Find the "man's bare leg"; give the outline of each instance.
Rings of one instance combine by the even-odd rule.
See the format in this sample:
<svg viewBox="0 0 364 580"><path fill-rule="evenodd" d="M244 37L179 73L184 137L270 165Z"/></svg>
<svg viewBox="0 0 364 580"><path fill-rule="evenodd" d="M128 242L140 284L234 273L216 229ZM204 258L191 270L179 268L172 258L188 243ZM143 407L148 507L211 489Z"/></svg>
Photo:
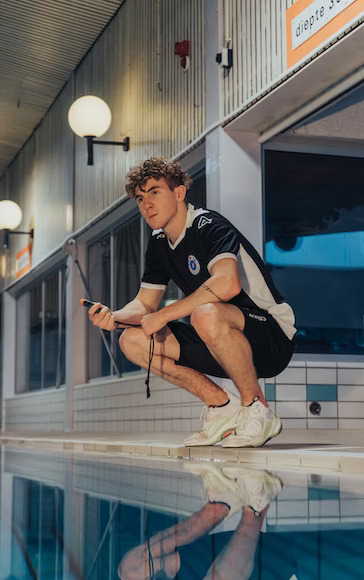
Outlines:
<svg viewBox="0 0 364 580"><path fill-rule="evenodd" d="M180 567L180 558L179 554L176 550L179 546L186 545L191 543L211 530L226 517L229 512L227 505L219 503L209 503L203 507L200 511L179 523L165 530L159 532L150 538L148 546L147 542L129 551L120 562L118 570L119 577L128 580L128 578L147 577L146 571L148 571L150 558L152 560L155 574L158 570L162 569L172 577L176 575Z"/></svg>
<svg viewBox="0 0 364 580"><path fill-rule="evenodd" d="M214 357L224 369L234 383L240 394L243 405L248 404L256 397L267 407L268 406L257 379L250 345L243 333L245 322L244 314L236 307L230 304L210 303L197 308L191 315L191 323ZM174 364L180 355L179 343L170 330L166 328L157 333L155 344L155 354L153 358L151 370L155 374L178 386L182 387L194 394L208 405L220 405L226 402L226 394L222 389L204 375L192 369ZM120 337L120 346L127 358L142 367L147 369L149 360L149 342L141 329L126 329Z"/></svg>
<svg viewBox="0 0 364 580"><path fill-rule="evenodd" d="M200 399L208 406L215 405L221 405L227 402L227 397L226 392L203 374L184 366L176 365L175 361L179 359L180 351L179 343L167 327L158 333L155 339L155 345L151 368L152 373L174 384L187 390ZM149 361L149 341L145 336L141 329L125 329L120 338L120 346L126 357L135 364L147 369Z"/></svg>
<svg viewBox="0 0 364 580"><path fill-rule="evenodd" d="M243 507L243 515L239 525L229 543L210 568L204 580L224 580L228 577L232 580L248 580L251 576L254 566L254 558L257 544L261 528L269 505L257 517L249 507Z"/></svg>
<svg viewBox="0 0 364 580"><path fill-rule="evenodd" d="M198 308L191 314L191 323L214 357L223 368L234 383L240 394L243 405L250 404L255 397L259 397L260 402L267 407L268 406L259 384L254 366L252 353L250 345L243 333L245 325L245 316L238 308L231 304L209 303Z"/></svg>
<svg viewBox="0 0 364 580"><path fill-rule="evenodd" d="M282 429L278 417L275 422L271 421L271 432L267 432L266 437L256 437L253 441L242 439L237 428L246 423L242 419L242 402L249 405L255 397L259 398L262 404L268 407L260 388L253 364L250 345L242 333L245 321L244 315L236 307L229 305L218 305L220 308L213 308L214 316L208 320L209 308L203 311L199 308L198 316L193 317L193 324L203 340L217 360L224 362L227 373L234 381L239 390L241 398L232 394L228 396L225 391L201 373L189 368L174 364L179 359L180 351L179 343L168 328L156 334L155 347L151 368L152 372L176 385L184 388L202 400L209 408L199 433L194 433L183 442L186 447L212 445L224 439L226 446L262 445L266 440L275 436ZM122 350L128 359L144 368L148 367L150 342L141 329L127 329L121 337L120 344ZM233 372L229 373L229 362L233 368ZM261 431L266 434L264 424ZM225 350L230 347L230 354ZM227 345L220 344L225 340ZM204 331L204 323L208 329ZM221 334L217 327L221 326ZM223 313L222 308L228 309Z"/></svg>

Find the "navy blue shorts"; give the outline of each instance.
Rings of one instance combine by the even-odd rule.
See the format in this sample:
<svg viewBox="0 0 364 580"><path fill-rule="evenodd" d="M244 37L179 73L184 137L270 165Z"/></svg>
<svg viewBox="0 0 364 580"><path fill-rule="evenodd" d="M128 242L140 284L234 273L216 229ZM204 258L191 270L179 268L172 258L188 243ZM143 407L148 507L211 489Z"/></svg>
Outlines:
<svg viewBox="0 0 364 580"><path fill-rule="evenodd" d="M288 364L294 352L295 342L287 337L273 317L264 311L252 310L239 306L245 317L245 327L243 333L249 342L253 353L253 361L258 378L274 377L284 370ZM180 344L180 358L175 364L188 367L208 375L225 378L229 378L229 376L212 355L191 324L180 322L171 322L167 325Z"/></svg>

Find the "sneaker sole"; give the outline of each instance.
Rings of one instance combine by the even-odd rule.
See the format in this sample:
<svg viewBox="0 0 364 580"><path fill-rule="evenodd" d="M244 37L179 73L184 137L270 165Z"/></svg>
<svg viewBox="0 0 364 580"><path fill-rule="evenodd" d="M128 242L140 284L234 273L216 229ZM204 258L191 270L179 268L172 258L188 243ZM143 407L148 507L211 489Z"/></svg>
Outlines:
<svg viewBox="0 0 364 580"><path fill-rule="evenodd" d="M230 445L228 440L224 443L222 445L223 448L255 448L264 446L267 442L280 434L283 428L282 424L280 421L280 426L278 431L270 436L262 442L260 442L254 445L253 444L249 445L243 445L245 444L240 445L236 443L231 442Z"/></svg>
<svg viewBox="0 0 364 580"><path fill-rule="evenodd" d="M214 445L230 435L234 430L237 424L237 420L240 410L233 418L235 425L229 425L229 427L223 429L223 431L219 431L212 437L211 437L204 442L188 443L184 442L184 447L191 447L210 446Z"/></svg>

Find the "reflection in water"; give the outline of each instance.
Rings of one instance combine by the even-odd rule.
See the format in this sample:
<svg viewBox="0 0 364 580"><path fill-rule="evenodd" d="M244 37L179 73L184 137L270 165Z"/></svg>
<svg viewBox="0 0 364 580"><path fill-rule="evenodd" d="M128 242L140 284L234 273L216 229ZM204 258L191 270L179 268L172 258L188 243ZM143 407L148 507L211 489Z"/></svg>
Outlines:
<svg viewBox="0 0 364 580"><path fill-rule="evenodd" d="M183 579L194 578L243 580L250 578L254 565L254 555L261 528L270 502L281 492L282 484L279 478L265 471L248 470L232 467L218 467L213 464L205 462L199 464L187 464L187 468L202 477L207 503L203 508L183 521L150 537L141 545L128 552L121 562L118 571L121 580L168 579L179 578ZM213 533L214 528L222 521L232 516L236 511L241 511L241 518L234 532ZM200 555L197 561L196 552Z"/></svg>
<svg viewBox="0 0 364 580"><path fill-rule="evenodd" d="M121 578L125 580L253 579L272 580L297 578L301 580L340 580L361 578L364 562L364 496L362 478L348 479L334 474L323 476L299 472L277 474L237 465L205 461L185 462L122 458L85 460L64 456L38 455L32 452L3 450L1 478L0 579L66 579L105 580Z"/></svg>

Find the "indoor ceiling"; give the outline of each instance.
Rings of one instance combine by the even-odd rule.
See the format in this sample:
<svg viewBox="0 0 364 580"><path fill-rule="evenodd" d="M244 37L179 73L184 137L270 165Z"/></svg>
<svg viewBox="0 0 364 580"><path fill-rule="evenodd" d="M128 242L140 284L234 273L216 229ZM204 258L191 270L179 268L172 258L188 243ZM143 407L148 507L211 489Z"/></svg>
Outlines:
<svg viewBox="0 0 364 580"><path fill-rule="evenodd" d="M32 133L77 65L118 9L124 0L0 0L0 177L14 157Z"/></svg>

